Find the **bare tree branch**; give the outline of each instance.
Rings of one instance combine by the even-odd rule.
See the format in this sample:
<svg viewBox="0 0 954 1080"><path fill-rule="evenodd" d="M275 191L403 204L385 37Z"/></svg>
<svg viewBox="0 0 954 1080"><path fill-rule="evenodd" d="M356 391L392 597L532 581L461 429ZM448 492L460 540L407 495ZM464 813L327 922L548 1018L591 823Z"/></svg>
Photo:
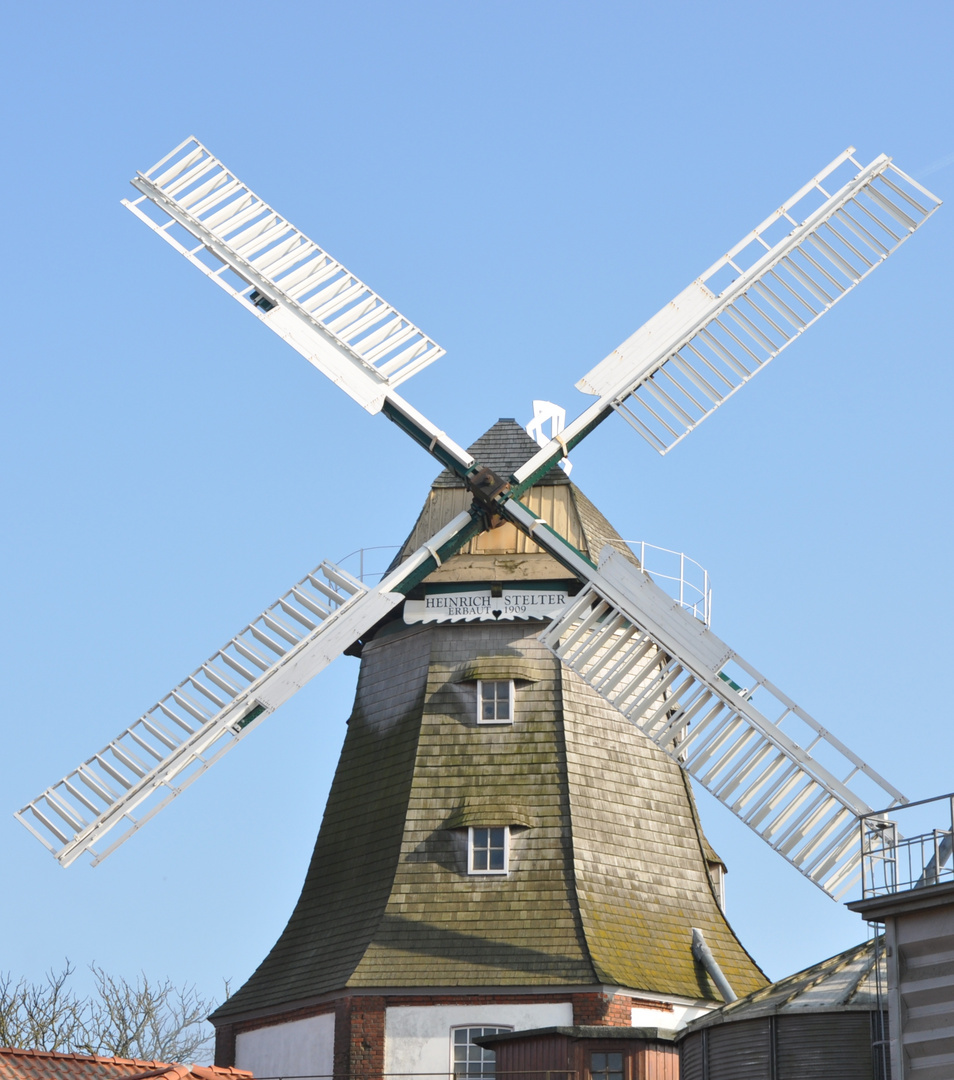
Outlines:
<svg viewBox="0 0 954 1080"><path fill-rule="evenodd" d="M169 979L154 983L142 972L134 982L110 975L94 963L91 967L96 989L86 998L77 997L68 984L74 970L68 959L61 972L49 971L43 982L32 984L22 977L15 982L11 973L0 973L0 1045L173 1062L191 1062L210 1053L213 1039L203 1023L215 1003L200 996L194 985L175 986Z"/></svg>

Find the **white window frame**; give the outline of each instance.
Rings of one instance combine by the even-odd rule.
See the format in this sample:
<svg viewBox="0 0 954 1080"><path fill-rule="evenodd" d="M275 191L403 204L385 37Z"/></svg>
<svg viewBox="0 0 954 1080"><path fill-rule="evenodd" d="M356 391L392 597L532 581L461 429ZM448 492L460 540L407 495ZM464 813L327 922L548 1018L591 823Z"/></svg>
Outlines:
<svg viewBox="0 0 954 1080"><path fill-rule="evenodd" d="M498 679L490 680L484 680L478 679L476 685L477 723L481 725L510 725L514 724L515 704L515 680ZM507 683L509 687L508 706L509 718L499 718L485 719L483 715L483 687L485 683L494 684Z"/></svg>
<svg viewBox="0 0 954 1080"><path fill-rule="evenodd" d="M720 862L708 862L707 864L719 907L723 914L725 913L725 868Z"/></svg>
<svg viewBox="0 0 954 1080"><path fill-rule="evenodd" d="M485 1072L476 1073L466 1072L458 1072L455 1057L456 1042L455 1038L457 1031L480 1031L485 1032L492 1029L497 1033L514 1030L513 1025L504 1025L492 1023L466 1023L452 1026L450 1032L450 1076L455 1080L459 1077L466 1078L471 1077L475 1078L488 1076ZM467 1046L475 1045L468 1038ZM487 1064L481 1060L480 1065ZM471 1065L470 1061L464 1064ZM482 1053L487 1053L482 1049Z"/></svg>
<svg viewBox="0 0 954 1080"><path fill-rule="evenodd" d="M468 874L480 876L492 875L497 876L504 876L509 873L510 851L510 826L468 826ZM488 830L502 828L504 841L503 858L504 865L502 869L476 869L474 865L475 841L475 829ZM489 843L490 838L488 834L488 852L490 849Z"/></svg>

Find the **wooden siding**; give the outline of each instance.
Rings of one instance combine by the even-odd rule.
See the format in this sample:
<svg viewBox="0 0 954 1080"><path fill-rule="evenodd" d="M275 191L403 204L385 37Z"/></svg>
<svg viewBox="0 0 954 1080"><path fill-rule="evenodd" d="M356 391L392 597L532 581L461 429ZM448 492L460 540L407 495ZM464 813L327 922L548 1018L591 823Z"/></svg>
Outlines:
<svg viewBox="0 0 954 1080"><path fill-rule="evenodd" d="M636 1060L637 1068L634 1080L680 1080L679 1059L678 1047L671 1044L660 1044L646 1043L637 1053Z"/></svg>
<svg viewBox="0 0 954 1080"><path fill-rule="evenodd" d="M523 1039L516 1037L496 1046L496 1080L590 1080L589 1063L591 1052L621 1053L624 1058L624 1080L680 1080L678 1048L673 1043L634 1039L612 1039L574 1038L558 1032L550 1032Z"/></svg>
<svg viewBox="0 0 954 1080"><path fill-rule="evenodd" d="M518 1039L496 1046L496 1080L576 1080L576 1074L572 1063L571 1040L565 1035L554 1033L526 1039Z"/></svg>
<svg viewBox="0 0 954 1080"><path fill-rule="evenodd" d="M572 544L585 552L588 547L574 502L571 485L534 487L521 499L534 513L543 518ZM402 554L412 552L455 516L467 510L473 501L471 493L465 488L444 487L432 489L413 531L404 546ZM543 554L543 549L508 522L488 531L473 539L460 549L460 555L487 554Z"/></svg>

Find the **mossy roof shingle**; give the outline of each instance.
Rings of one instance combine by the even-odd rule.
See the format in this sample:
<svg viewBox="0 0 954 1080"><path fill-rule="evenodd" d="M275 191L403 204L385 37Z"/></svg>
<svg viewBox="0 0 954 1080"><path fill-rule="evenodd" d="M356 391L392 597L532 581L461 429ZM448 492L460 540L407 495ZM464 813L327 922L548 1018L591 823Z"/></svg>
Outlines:
<svg viewBox="0 0 954 1080"><path fill-rule="evenodd" d="M213 1016L218 1022L352 988L620 985L634 990L722 1000L691 954L691 927L698 926L739 995L764 987L766 979L735 937L717 904L706 867L706 847L684 772L543 646L534 623L427 624L408 628L398 620L365 645L354 710L301 897L283 934L257 971ZM535 673L518 691L516 723L506 727L476 725L475 685L460 673L506 663ZM483 807L494 825L505 807L513 810L512 872L505 877L475 877L466 872L466 829ZM592 558L606 542L629 552L610 523L557 468L548 483ZM501 420L471 449L482 462L509 476L537 447L514 421ZM517 557L481 555L454 555L437 574L466 562L469 573L494 572L494 580L552 574L550 556L527 549ZM416 546L417 532L432 534L455 509L457 478L442 473L406 546Z"/></svg>
<svg viewBox="0 0 954 1080"><path fill-rule="evenodd" d="M739 994L764 986L764 978L732 933L713 896L694 810L682 770L537 642L534 625L478 623L391 629L366 646L354 711L306 883L288 926L258 972L215 1013L216 1020L293 1003L348 988L479 986L548 987L612 984L632 989L720 1000L691 953L691 927L698 926ZM542 677L521 687L513 726L477 726L475 684L455 681L462 660L479 655L519 655L533 661ZM465 813L469 822L482 805L496 824L503 806L513 808L512 873L503 877L477 877L467 874Z"/></svg>

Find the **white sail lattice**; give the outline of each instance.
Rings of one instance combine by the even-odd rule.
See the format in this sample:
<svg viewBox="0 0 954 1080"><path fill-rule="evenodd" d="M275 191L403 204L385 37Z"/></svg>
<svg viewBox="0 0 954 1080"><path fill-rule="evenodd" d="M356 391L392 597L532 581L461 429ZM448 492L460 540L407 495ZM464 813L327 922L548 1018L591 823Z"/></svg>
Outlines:
<svg viewBox="0 0 954 1080"><path fill-rule="evenodd" d="M242 183L195 138L189 138L131 183L143 196L123 204L369 411L379 411L386 393L444 354L442 348Z"/></svg>
<svg viewBox="0 0 954 1080"><path fill-rule="evenodd" d="M664 592L619 553L607 548L586 588L542 636L542 640L570 667L790 863L831 896L841 898L860 877L859 819L875 805L896 805L906 801L903 795ZM807 743L800 746L792 731Z"/></svg>
<svg viewBox="0 0 954 1080"><path fill-rule="evenodd" d="M861 166L848 149L802 188L576 384L579 389L605 398L659 453L666 453L874 270L938 209L941 201L881 155L868 166Z"/></svg>

